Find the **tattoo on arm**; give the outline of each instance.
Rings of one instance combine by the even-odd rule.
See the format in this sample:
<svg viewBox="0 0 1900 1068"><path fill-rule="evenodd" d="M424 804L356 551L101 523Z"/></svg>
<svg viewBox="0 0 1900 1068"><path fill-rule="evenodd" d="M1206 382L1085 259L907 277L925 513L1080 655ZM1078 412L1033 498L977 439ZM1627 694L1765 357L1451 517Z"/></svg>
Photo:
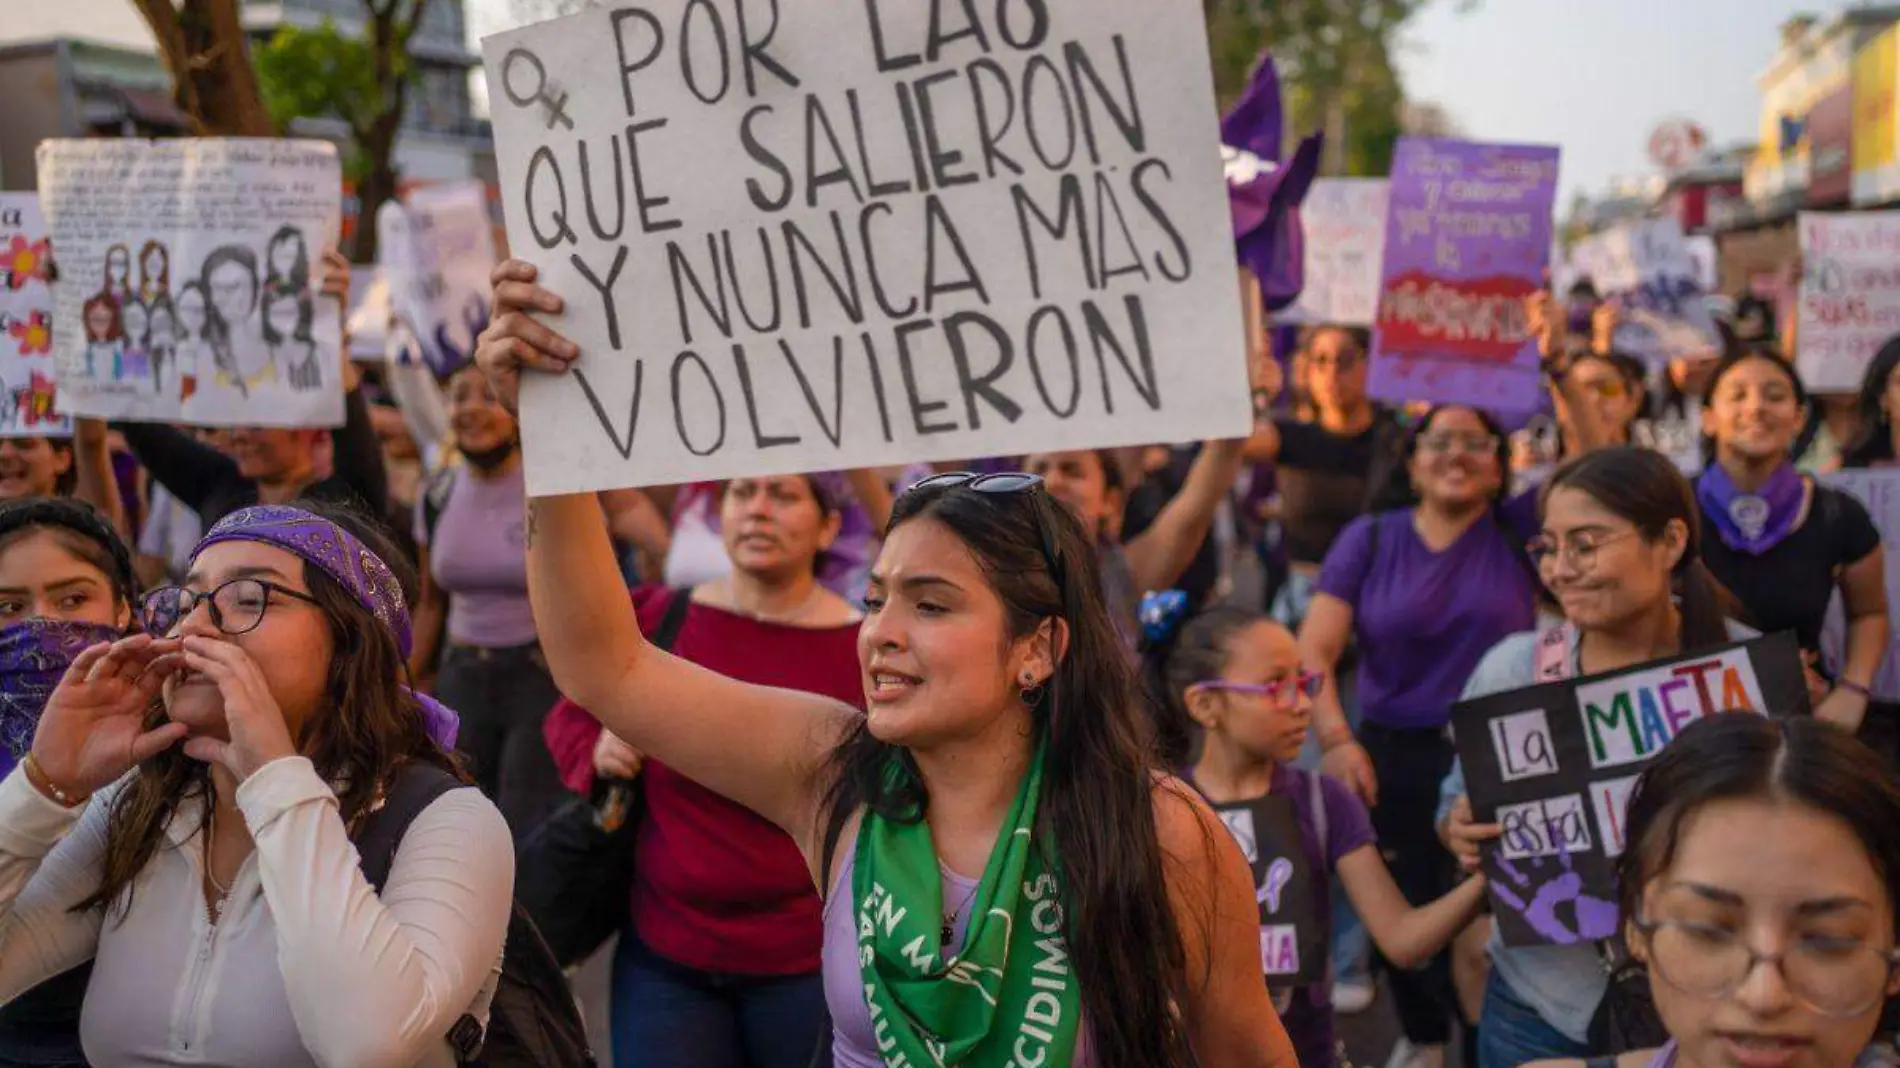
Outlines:
<svg viewBox="0 0 1900 1068"><path fill-rule="evenodd" d="M527 502L524 535L524 547L531 550L537 541L539 512L535 501L530 500Z"/></svg>

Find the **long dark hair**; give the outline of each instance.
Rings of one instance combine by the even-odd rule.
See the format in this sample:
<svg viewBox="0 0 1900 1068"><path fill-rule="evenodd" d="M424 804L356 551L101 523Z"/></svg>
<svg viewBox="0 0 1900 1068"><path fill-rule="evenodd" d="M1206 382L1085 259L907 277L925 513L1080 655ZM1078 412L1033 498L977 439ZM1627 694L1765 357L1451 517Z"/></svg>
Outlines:
<svg viewBox="0 0 1900 1068"><path fill-rule="evenodd" d="M1857 836L1886 889L1895 924L1900 926L1900 788L1884 761L1873 750L1829 724L1807 717L1772 718L1746 713L1711 716L1687 726L1640 776L1630 800L1626 820L1628 846L1618 861L1619 902L1625 922L1639 918L1643 886L1672 863L1685 822L1699 807L1715 801L1749 799L1794 801L1840 820Z"/></svg>
<svg viewBox="0 0 1900 1068"><path fill-rule="evenodd" d="M1607 510L1632 523L1644 540L1652 544L1662 538L1670 520L1680 520L1687 529L1686 546L1672 573L1672 592L1681 599L1681 646L1684 651L1728 642L1726 618L1733 601L1702 561L1700 514L1693 489L1671 460L1652 450L1627 445L1592 451L1559 467L1539 493L1540 520L1552 493L1561 487L1583 492Z"/></svg>
<svg viewBox="0 0 1900 1068"><path fill-rule="evenodd" d="M1858 437L1843 453L1843 464L1847 467L1865 467L1896 459L1892 440L1891 417L1881 402L1896 368L1900 366L1900 334L1885 341L1872 359L1863 378L1857 405L1860 429Z"/></svg>
<svg viewBox="0 0 1900 1068"><path fill-rule="evenodd" d="M370 809L399 766L412 762L434 765L462 777L453 760L430 739L417 698L405 688L406 664L394 633L321 568L305 564L304 579L328 625L333 648L325 685L330 704L306 723L297 747L326 782L341 783L337 801L344 824L352 828ZM164 842L165 830L183 802L195 796L206 800L196 830L203 831L210 812L210 769L175 746L140 765L131 781L112 799L104 853L104 870L99 888L72 910L130 908L133 884ZM302 499L293 505L345 528L391 568L406 596L413 596L418 580L406 558L398 553L376 522L354 508ZM166 722L163 704L156 702L147 715L148 728Z"/></svg>
<svg viewBox="0 0 1900 1068"><path fill-rule="evenodd" d="M74 499L61 497L31 497L0 503L0 553L36 533L48 533L69 553L101 572L109 581L116 601L115 608L136 606L138 587L131 551L106 518L89 504Z"/></svg>
<svg viewBox="0 0 1900 1068"><path fill-rule="evenodd" d="M1095 549L1078 520L1041 490L999 496L955 487L914 490L897 499L889 529L925 519L941 523L979 559L1006 611L1011 636L1023 637L1051 618L1067 622L1068 646L1032 715L1037 744L1046 745L1045 778L1035 840L1052 845L1051 866L1062 880L1064 934L1078 979L1095 1057L1106 1068L1186 1068L1185 1049L1174 1007L1187 959L1168 889L1155 815L1156 765L1136 674L1100 593ZM907 750L878 741L862 722L834 754L826 824L834 831L861 806L892 822L922 820L930 802L917 766ZM893 783L886 773L894 760L906 772Z"/></svg>
<svg viewBox="0 0 1900 1068"><path fill-rule="evenodd" d="M1411 479L1409 466L1418 449L1419 439L1428 432L1441 413L1452 411L1466 411L1475 415L1487 432L1496 439L1496 457L1499 465L1500 485L1494 496L1494 504L1500 502L1508 489L1510 478L1510 441L1495 418L1486 410L1459 404L1434 405L1405 436L1397 455L1385 459L1383 475L1376 474L1370 482L1374 487L1368 511L1378 512L1417 506L1421 499Z"/></svg>

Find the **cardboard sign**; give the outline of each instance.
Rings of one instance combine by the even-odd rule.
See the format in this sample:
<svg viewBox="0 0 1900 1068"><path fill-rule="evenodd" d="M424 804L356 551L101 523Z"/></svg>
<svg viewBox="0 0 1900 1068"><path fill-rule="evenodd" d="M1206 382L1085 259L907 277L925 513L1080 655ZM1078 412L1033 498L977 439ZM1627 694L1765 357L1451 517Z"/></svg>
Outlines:
<svg viewBox="0 0 1900 1068"><path fill-rule="evenodd" d="M1876 697L1888 701L1900 701L1900 655L1896 655L1896 643L1900 643L1900 468L1848 469L1819 476L1826 484L1855 496L1866 508L1881 534L1889 617L1892 628L1886 653L1869 687ZM1845 610L1838 588L1831 600L1821 636L1821 657L1830 677L1837 677L1845 661Z"/></svg>
<svg viewBox="0 0 1900 1068"><path fill-rule="evenodd" d="M1718 335L1705 301L1706 290L1699 279L1707 269L1699 265L1675 218L1665 217L1625 223L1576 244L1570 259L1579 276L1591 280L1601 296L1618 300L1622 315L1613 341L1617 350L1643 359L1656 368L1675 358L1705 355L1719 348Z"/></svg>
<svg viewBox="0 0 1900 1068"><path fill-rule="evenodd" d="M60 407L73 415L217 426L335 426L343 423L341 307L320 295L321 251L336 239L340 219L341 175L335 147L327 142L249 139L123 140L42 140L37 151L42 206L60 262L53 295Z"/></svg>
<svg viewBox="0 0 1900 1068"><path fill-rule="evenodd" d="M1272 794L1249 801L1212 806L1240 847L1253 873L1259 910L1262 968L1271 989L1277 989L1320 982L1328 968L1328 932L1320 925L1316 895L1331 884L1326 872L1314 872L1303 845L1301 831L1292 797Z"/></svg>
<svg viewBox="0 0 1900 1068"><path fill-rule="evenodd" d="M1372 396L1395 402L1457 403L1518 412L1535 411L1541 400L1537 347L1529 332L1524 300L1543 284L1552 242L1552 209L1558 174L1559 151L1553 147L1482 144L1402 137L1395 152L1369 388Z"/></svg>
<svg viewBox="0 0 1900 1068"><path fill-rule="evenodd" d="M1803 261L1798 302L1797 367L1810 391L1851 393L1859 390L1868 364L1881 346L1900 331L1900 211L1844 214L1800 214L1798 224Z"/></svg>
<svg viewBox="0 0 1900 1068"><path fill-rule="evenodd" d="M0 193L0 437L42 436L61 437L70 435L70 420L55 411L55 378L52 361L53 342L52 297L48 282L51 261L50 245L35 193Z"/></svg>
<svg viewBox="0 0 1900 1068"><path fill-rule="evenodd" d="M1304 287L1298 300L1275 318L1286 323L1372 326L1377 312L1390 185L1387 179L1325 178L1315 181L1301 207L1304 236Z"/></svg>
<svg viewBox="0 0 1900 1068"><path fill-rule="evenodd" d="M396 330L415 339L424 360L437 375L446 375L472 358L476 340L489 321L490 274L497 260L484 185L477 181L419 188L408 195L405 203L388 202L378 213L378 255L398 323Z"/></svg>
<svg viewBox="0 0 1900 1068"><path fill-rule="evenodd" d="M568 305L555 324L582 352L574 373L531 377L521 402L529 491L536 495L772 473L1240 436L1251 426L1244 332L1203 19L1193 0L1023 0L1002 4L794 4L780 0L660 0L613 10L594 9L483 41L509 244Z"/></svg>
<svg viewBox="0 0 1900 1068"><path fill-rule="evenodd" d="M1503 835L1483 853L1494 911L1507 945L1571 944L1612 937L1618 932L1614 864L1626 846L1624 820L1629 794L1643 768L1689 724L1711 715L1737 711L1779 715L1810 713L1798 644L1792 634L1780 634L1616 672L1538 685L1462 702L1453 707L1452 722L1472 809L1477 822L1503 824Z"/></svg>

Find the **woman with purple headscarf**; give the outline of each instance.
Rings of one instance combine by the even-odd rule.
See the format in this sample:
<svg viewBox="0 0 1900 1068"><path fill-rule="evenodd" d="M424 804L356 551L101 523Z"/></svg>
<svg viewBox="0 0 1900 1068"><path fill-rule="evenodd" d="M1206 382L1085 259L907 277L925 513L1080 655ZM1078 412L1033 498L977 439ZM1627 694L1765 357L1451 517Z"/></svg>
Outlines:
<svg viewBox="0 0 1900 1068"><path fill-rule="evenodd" d="M411 639L406 595L386 540L363 516L315 505L247 507L219 521L194 551L186 586L153 591L140 602L145 633L84 649L50 695L19 766L0 784L0 1001L89 960L94 963L79 1033L93 1063L174 1062L315 1065L405 1064L444 1068L459 1063L448 1036L482 1029L494 993L512 901L513 847L499 811L475 789L447 789L408 822L379 891L365 876L353 838L371 814L418 776L452 777L450 716L404 688L402 664Z"/></svg>

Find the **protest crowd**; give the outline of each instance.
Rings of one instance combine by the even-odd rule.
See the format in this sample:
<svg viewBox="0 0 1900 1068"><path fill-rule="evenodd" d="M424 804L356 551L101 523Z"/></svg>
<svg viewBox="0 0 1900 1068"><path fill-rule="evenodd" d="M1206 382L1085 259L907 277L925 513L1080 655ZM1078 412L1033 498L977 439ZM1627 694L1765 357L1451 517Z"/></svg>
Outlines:
<svg viewBox="0 0 1900 1068"><path fill-rule="evenodd" d="M498 120L506 228L476 193L470 240L412 263L352 266L338 248L335 153L303 141L48 142L37 195L0 200L35 243L0 266L1 312L43 316L58 393L0 440L0 1065L1223 1068L1350 1065L1342 1032L1377 1002L1398 1019L1386 1068L1856 1068L1900 1063L1900 690L1887 555L1900 528L1900 332L1855 355L1858 392L1810 389L1801 355L1820 323L1743 321L1732 298L1622 284L1683 242L1670 227L1552 260L1556 149L1405 138L1372 218L1386 245L1358 287L1307 267L1330 252L1305 225L1329 193L1307 148L1286 157L1271 60L1222 122L1180 66L1201 28L1128 42L1054 1L996 31L1031 67L968 66L981 147L909 80L895 142L798 39L752 42L722 91L625 51L624 14L595 10L489 39L490 80L528 56L543 81L592 65L620 75ZM649 115L695 107L740 131L660 196ZM182 179L255 209L215 239L124 191ZM636 203L607 234L584 138L624 135ZM933 14L876 22L877 75L938 63ZM1030 115L1033 89L1064 94L1070 152L1059 159ZM985 87L1022 101L1022 125L984 116Z"/></svg>

